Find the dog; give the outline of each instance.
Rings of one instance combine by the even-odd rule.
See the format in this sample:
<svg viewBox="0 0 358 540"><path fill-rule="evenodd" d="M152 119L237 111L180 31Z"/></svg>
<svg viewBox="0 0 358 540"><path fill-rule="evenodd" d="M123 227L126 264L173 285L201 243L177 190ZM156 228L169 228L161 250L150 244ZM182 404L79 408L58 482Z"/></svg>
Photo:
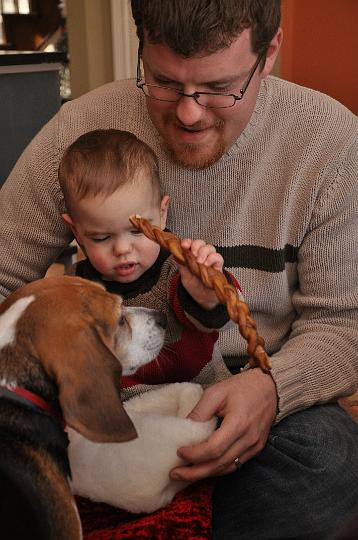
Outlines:
<svg viewBox="0 0 358 540"><path fill-rule="evenodd" d="M67 452L68 439L63 426L68 425L87 439L101 443L130 441L137 436L133 423L124 409L120 397L120 373L129 374L156 357L163 345L166 322L165 316L157 311L143 308L124 308L120 297L107 293L101 285L75 277L63 276L38 280L23 287L8 297L0 306L0 479L2 490L0 506L0 538L6 540L22 540L29 537L38 540L80 540L82 536L81 525L69 482L70 470Z"/></svg>

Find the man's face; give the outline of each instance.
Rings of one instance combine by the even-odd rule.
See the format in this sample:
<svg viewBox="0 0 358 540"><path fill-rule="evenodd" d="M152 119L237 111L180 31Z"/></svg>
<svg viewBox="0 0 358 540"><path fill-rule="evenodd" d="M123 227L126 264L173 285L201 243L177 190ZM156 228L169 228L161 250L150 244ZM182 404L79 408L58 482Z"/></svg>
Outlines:
<svg viewBox="0 0 358 540"><path fill-rule="evenodd" d="M265 68L262 73L258 67L242 100L236 102L234 106L226 109L208 109L197 104L193 98L183 97L176 103L165 102L147 98L147 107L152 121L162 137L165 145L175 160L190 168L204 168L216 162L233 144L244 130L252 114L258 93L261 79L268 74ZM257 55L251 51L250 29L245 29L229 47L213 54L184 58L176 54L165 44L155 44L145 41L142 58L146 83L176 88L188 94L201 91L206 92L225 93L238 95L257 59Z"/></svg>

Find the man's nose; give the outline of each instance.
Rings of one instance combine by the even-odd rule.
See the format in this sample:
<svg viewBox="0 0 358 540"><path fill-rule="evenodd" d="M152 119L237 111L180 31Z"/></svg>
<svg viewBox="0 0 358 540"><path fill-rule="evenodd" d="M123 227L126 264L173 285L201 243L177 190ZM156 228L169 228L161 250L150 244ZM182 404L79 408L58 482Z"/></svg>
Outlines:
<svg viewBox="0 0 358 540"><path fill-rule="evenodd" d="M205 108L198 104L193 97L182 96L178 101L176 105L176 116L179 122L184 126L189 127L201 121L204 117L206 112Z"/></svg>

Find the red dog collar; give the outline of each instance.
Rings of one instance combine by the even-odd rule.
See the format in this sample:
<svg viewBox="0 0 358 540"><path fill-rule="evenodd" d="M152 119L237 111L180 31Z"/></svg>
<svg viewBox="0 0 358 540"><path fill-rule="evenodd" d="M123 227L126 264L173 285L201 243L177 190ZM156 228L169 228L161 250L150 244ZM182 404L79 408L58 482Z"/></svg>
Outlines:
<svg viewBox="0 0 358 540"><path fill-rule="evenodd" d="M0 386L0 398L2 397L14 400L22 403L26 405L31 407L38 408L53 416L57 418L61 417L58 411L54 409L51 405L42 398L36 394L30 391L20 387L4 386Z"/></svg>

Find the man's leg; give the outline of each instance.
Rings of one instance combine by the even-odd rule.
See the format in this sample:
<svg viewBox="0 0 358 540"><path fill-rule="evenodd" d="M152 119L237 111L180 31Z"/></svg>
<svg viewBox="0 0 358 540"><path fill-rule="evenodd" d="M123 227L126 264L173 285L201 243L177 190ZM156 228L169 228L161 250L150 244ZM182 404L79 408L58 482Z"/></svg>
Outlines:
<svg viewBox="0 0 358 540"><path fill-rule="evenodd" d="M358 502L358 426L339 406L331 404L315 407L290 415L273 428L265 448L260 455L244 464L237 472L217 479L213 500L213 540L253 540L292 539L313 540L325 538L339 527Z"/></svg>

